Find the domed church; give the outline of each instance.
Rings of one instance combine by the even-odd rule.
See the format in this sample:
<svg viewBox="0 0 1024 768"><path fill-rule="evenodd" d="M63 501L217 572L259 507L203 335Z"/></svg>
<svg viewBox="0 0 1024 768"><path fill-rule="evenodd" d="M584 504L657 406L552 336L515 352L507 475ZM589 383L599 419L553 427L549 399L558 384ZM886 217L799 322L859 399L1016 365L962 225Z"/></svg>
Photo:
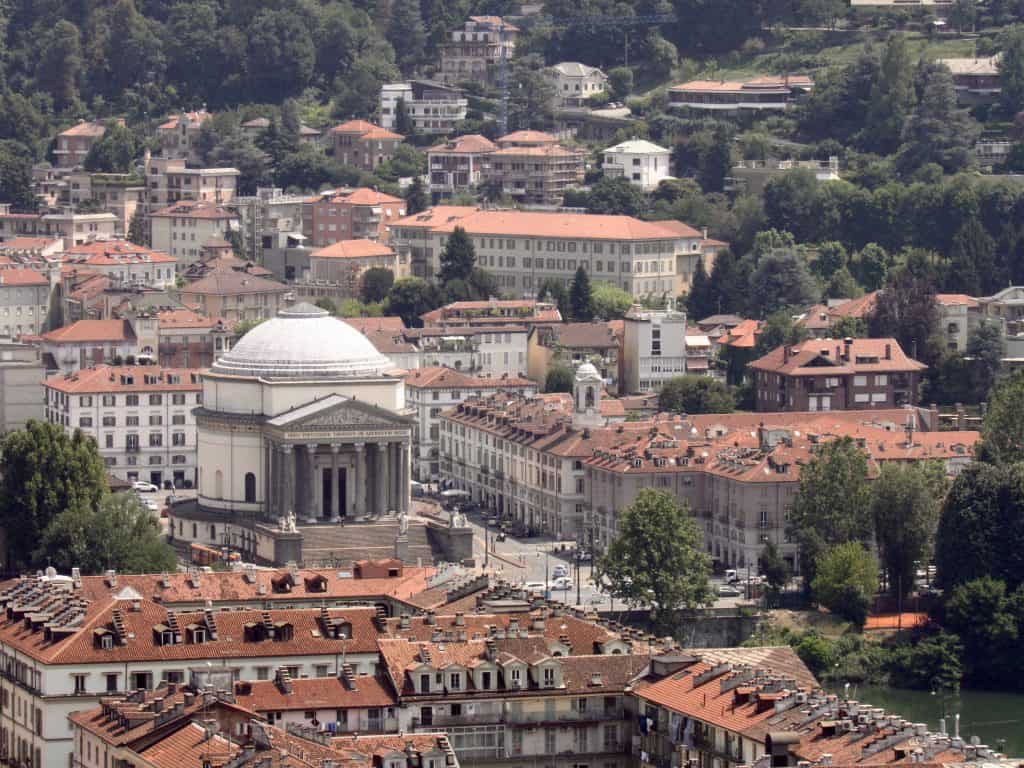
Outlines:
<svg viewBox="0 0 1024 768"><path fill-rule="evenodd" d="M180 541L232 546L242 552L244 558L272 562L301 561L302 526L331 524L409 511L410 453L413 420L405 413L403 378L388 373L395 368L358 330L313 305L300 303L280 311L278 316L251 329L203 375L202 406L196 410L198 445L198 496L194 503L173 504L170 514L172 535Z"/></svg>

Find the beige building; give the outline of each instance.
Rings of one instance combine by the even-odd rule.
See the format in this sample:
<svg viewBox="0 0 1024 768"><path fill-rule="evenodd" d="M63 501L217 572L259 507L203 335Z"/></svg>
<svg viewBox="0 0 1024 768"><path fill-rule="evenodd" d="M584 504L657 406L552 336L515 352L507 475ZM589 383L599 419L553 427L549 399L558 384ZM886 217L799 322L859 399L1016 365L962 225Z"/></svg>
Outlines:
<svg viewBox="0 0 1024 768"><path fill-rule="evenodd" d="M343 240L312 252L310 256L310 265L308 282L317 286L327 284L336 289L336 295L355 298L359 296L362 276L367 270L377 268L390 270L396 279L405 276L407 272L407 264L400 263L398 255L388 246L371 240Z"/></svg>
<svg viewBox="0 0 1024 768"><path fill-rule="evenodd" d="M93 145L105 135L105 127L102 123L83 121L57 135L56 146L53 151L58 168L73 168L81 166Z"/></svg>
<svg viewBox="0 0 1024 768"><path fill-rule="evenodd" d="M609 393L615 395L621 394L620 382L623 342L623 321L597 321L590 323L564 323L552 325L537 325L531 329L528 341L528 376L535 381L544 382L549 371L553 366L564 365L574 369L585 362L591 363L598 371Z"/></svg>
<svg viewBox="0 0 1024 768"><path fill-rule="evenodd" d="M45 419L43 381L45 374L38 345L23 344L9 339L0 339L0 432L6 432L23 428L29 419L41 421Z"/></svg>
<svg viewBox="0 0 1024 768"><path fill-rule="evenodd" d="M390 244L400 253L408 253L413 275L429 277L438 272L441 252L454 229L461 226L473 239L478 264L494 276L503 290L509 294L534 296L546 278L569 283L580 265L588 272L592 281L607 281L637 297L678 295L680 285L688 283L690 264L705 256L702 233L680 222L648 222L625 216L506 210L481 210L475 207L437 206L427 211L392 223Z"/></svg>
<svg viewBox="0 0 1024 768"><path fill-rule="evenodd" d="M334 160L344 165L348 165L372 172L379 166L392 158L397 148L404 141L404 136L364 120L350 120L331 128L330 135Z"/></svg>
<svg viewBox="0 0 1024 768"><path fill-rule="evenodd" d="M127 234L131 221L137 210L145 208L146 190L144 178L132 174L93 173L77 172L67 176L67 192L70 203L74 206L89 201L99 204L103 209L116 217L115 232L123 237Z"/></svg>
<svg viewBox="0 0 1024 768"><path fill-rule="evenodd" d="M272 318L285 306L291 290L286 284L231 269L212 269L206 276L182 286L177 292L178 300L184 305L197 305L201 313L207 316L221 318L228 323L258 321Z"/></svg>
<svg viewBox="0 0 1024 768"><path fill-rule="evenodd" d="M186 167L186 158L156 158L147 158L145 182L148 210L158 210L182 200L206 201L221 204L229 203L235 198L240 172L234 168L206 168Z"/></svg>
<svg viewBox="0 0 1024 768"><path fill-rule="evenodd" d="M162 251L176 257L183 268L200 260L204 244L213 238L222 239L238 226L238 216L232 211L214 202L183 200L151 214L151 243L154 250Z"/></svg>
<svg viewBox="0 0 1024 768"><path fill-rule="evenodd" d="M0 203L0 243L22 237L41 237L60 238L66 248L97 240L109 239L115 236L117 227L117 217L111 213L76 213L70 208L60 212L43 214L13 213L9 204Z"/></svg>
<svg viewBox="0 0 1024 768"><path fill-rule="evenodd" d="M456 137L434 146L427 150L429 189L432 199L435 203L459 192L468 192L480 184L484 177L483 173L488 157L498 149L497 145L482 135L473 134Z"/></svg>
<svg viewBox="0 0 1024 768"><path fill-rule="evenodd" d="M577 62L561 62L551 67L549 71L555 88L555 97L560 107L584 107L589 98L606 92L608 79L604 72L598 68Z"/></svg>
<svg viewBox="0 0 1024 768"><path fill-rule="evenodd" d="M501 193L521 202L554 205L560 204L566 189L581 183L584 177L586 156L584 152L562 146L554 136L538 131L518 131L500 138L496 142L499 148L488 156L484 168L484 181L500 189Z"/></svg>
<svg viewBox="0 0 1024 768"><path fill-rule="evenodd" d="M190 164L198 165L202 162L198 148L198 141L201 125L213 115L204 109L194 112L184 112L174 115L157 127L157 137L161 147L161 153L164 157L183 158Z"/></svg>
<svg viewBox="0 0 1024 768"><path fill-rule="evenodd" d="M449 42L441 46L441 78L446 83L461 83L465 82L486 83L490 81L492 68L504 58L507 62L514 55L519 28L505 21L499 16L471 16L460 28L452 32Z"/></svg>

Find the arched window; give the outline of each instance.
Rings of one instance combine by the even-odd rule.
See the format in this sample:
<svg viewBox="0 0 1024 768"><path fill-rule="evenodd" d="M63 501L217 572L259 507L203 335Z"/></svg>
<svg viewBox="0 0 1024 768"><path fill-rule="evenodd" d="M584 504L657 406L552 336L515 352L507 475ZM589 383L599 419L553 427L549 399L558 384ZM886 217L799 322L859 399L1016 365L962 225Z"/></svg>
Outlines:
<svg viewBox="0 0 1024 768"><path fill-rule="evenodd" d="M223 498L223 475L222 471L218 469L215 474L215 479L214 498L218 499Z"/></svg>
<svg viewBox="0 0 1024 768"><path fill-rule="evenodd" d="M244 498L246 503L254 503L256 500L256 479L254 473L249 472L245 474L244 483Z"/></svg>
<svg viewBox="0 0 1024 768"><path fill-rule="evenodd" d="M585 394L585 408L593 408L595 403L595 395L593 387L587 387Z"/></svg>

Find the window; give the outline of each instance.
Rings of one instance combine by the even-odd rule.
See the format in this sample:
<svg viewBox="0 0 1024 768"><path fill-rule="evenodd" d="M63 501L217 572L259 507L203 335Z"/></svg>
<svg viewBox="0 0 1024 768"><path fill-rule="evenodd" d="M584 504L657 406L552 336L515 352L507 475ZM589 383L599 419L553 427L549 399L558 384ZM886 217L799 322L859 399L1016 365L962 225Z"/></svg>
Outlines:
<svg viewBox="0 0 1024 768"><path fill-rule="evenodd" d="M449 678L449 688L452 690L460 690L461 686L461 673L452 673Z"/></svg>
<svg viewBox="0 0 1024 768"><path fill-rule="evenodd" d="M112 427L116 426L116 416L104 416L102 419L102 425L105 427Z"/></svg>
<svg viewBox="0 0 1024 768"><path fill-rule="evenodd" d="M80 417L79 422L79 426L85 428L93 426L93 419L90 417Z"/></svg>
<svg viewBox="0 0 1024 768"><path fill-rule="evenodd" d="M162 426L162 415L158 414L151 414L149 417L149 426Z"/></svg>
<svg viewBox="0 0 1024 768"><path fill-rule="evenodd" d="M512 668L510 671L510 676L512 687L516 688L520 688L522 679L521 670L520 668Z"/></svg>
<svg viewBox="0 0 1024 768"><path fill-rule="evenodd" d="M172 425L184 425L186 421L186 418L184 414L174 414L172 417Z"/></svg>
<svg viewBox="0 0 1024 768"><path fill-rule="evenodd" d="M172 403L175 405L185 405L185 393L174 393L172 396Z"/></svg>
<svg viewBox="0 0 1024 768"><path fill-rule="evenodd" d="M185 433L181 432L176 432L172 434L172 446L186 446L186 437Z"/></svg>
<svg viewBox="0 0 1024 768"><path fill-rule="evenodd" d="M543 685L546 687L553 687L555 684L555 671L553 667L547 667L543 669Z"/></svg>
<svg viewBox="0 0 1024 768"><path fill-rule="evenodd" d="M555 728L545 728L545 752L550 755L556 755L556 738L557 736Z"/></svg>
<svg viewBox="0 0 1024 768"><path fill-rule="evenodd" d="M867 375L855 375L854 378L854 386L860 387L867 386Z"/></svg>
<svg viewBox="0 0 1024 768"><path fill-rule="evenodd" d="M322 664L314 665L314 676L318 678L324 678L329 676L328 669L329 669L328 665Z"/></svg>
<svg viewBox="0 0 1024 768"><path fill-rule="evenodd" d="M138 394L130 394L126 396L126 406L132 407L134 406L138 406L139 402Z"/></svg>
<svg viewBox="0 0 1024 768"><path fill-rule="evenodd" d="M875 375L875 384L878 386L888 386L888 376L883 374Z"/></svg>
<svg viewBox="0 0 1024 768"><path fill-rule="evenodd" d="M149 397L149 405L162 405L162 395L158 394L150 394Z"/></svg>
<svg viewBox="0 0 1024 768"><path fill-rule="evenodd" d="M92 396L80 396L79 401L79 405L82 407L91 407L93 403L93 399Z"/></svg>
<svg viewBox="0 0 1024 768"><path fill-rule="evenodd" d="M269 667L264 666L260 666L255 668L257 680L269 680Z"/></svg>
<svg viewBox="0 0 1024 768"><path fill-rule="evenodd" d="M105 688L106 692L116 692L118 689L118 673L107 673L105 676Z"/></svg>
<svg viewBox="0 0 1024 768"><path fill-rule="evenodd" d="M149 447L162 447L162 433L158 432L151 432L149 435Z"/></svg>
<svg viewBox="0 0 1024 768"><path fill-rule="evenodd" d="M83 674L72 674L74 693L77 694L83 694L87 692L87 687L86 683L87 675Z"/></svg>
<svg viewBox="0 0 1024 768"><path fill-rule="evenodd" d="M102 405L106 407L112 407L116 405L116 396L112 395L104 395L102 398Z"/></svg>

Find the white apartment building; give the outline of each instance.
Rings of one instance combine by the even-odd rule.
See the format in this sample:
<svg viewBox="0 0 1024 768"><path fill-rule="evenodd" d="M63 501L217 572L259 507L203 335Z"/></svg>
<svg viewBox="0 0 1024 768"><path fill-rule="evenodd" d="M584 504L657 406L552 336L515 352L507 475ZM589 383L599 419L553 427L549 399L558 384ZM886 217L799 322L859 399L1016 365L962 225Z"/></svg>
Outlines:
<svg viewBox="0 0 1024 768"><path fill-rule="evenodd" d="M76 246L65 251L63 259L65 263L79 265L84 268L110 277L118 287L130 287L164 289L175 287L177 258L167 253L160 252L123 240L106 240Z"/></svg>
<svg viewBox="0 0 1024 768"><path fill-rule="evenodd" d="M272 680L275 669L284 667L293 678L337 676L343 659L358 674L374 674L378 663L376 609L355 607L295 610L205 610L176 612L126 586L111 599L91 601L82 600L80 578L52 575L20 579L0 594L0 605L5 609L0 626L0 696L6 702L0 726L0 748L23 757L22 765L34 768L67 768L73 756L73 731L68 714L95 706L103 696L187 681L192 667L220 669L240 680ZM198 587L203 574L195 573L190 576Z"/></svg>
<svg viewBox="0 0 1024 768"><path fill-rule="evenodd" d="M157 210L181 200L192 200L207 201L222 204L232 201L236 195L239 170L234 168L187 168L185 158L158 158L147 158L145 163L146 177L145 181L148 210Z"/></svg>
<svg viewBox="0 0 1024 768"><path fill-rule="evenodd" d="M404 83L384 84L381 89L380 102L380 126L389 130L395 130L398 104L401 100L417 131L427 135L446 135L453 132L457 124L466 118L468 101L461 89L429 81L412 81Z"/></svg>
<svg viewBox="0 0 1024 768"><path fill-rule="evenodd" d="M70 374L58 374L45 381L46 416L49 423L60 424L69 432L79 429L94 439L108 469L114 476L130 481L143 480L161 486L169 480L179 487L196 482L196 428L193 410L203 402L198 370L165 368L154 366L110 366L102 365Z"/></svg>
<svg viewBox="0 0 1024 768"><path fill-rule="evenodd" d="M608 78L601 69L578 62L562 62L552 66L549 71L555 88L555 98L561 107L583 107L589 97L606 92Z"/></svg>
<svg viewBox="0 0 1024 768"><path fill-rule="evenodd" d="M622 177L645 191L652 191L665 179L671 178L671 151L644 139L633 139L603 150L603 170L605 175L614 178Z"/></svg>
<svg viewBox="0 0 1024 768"><path fill-rule="evenodd" d="M55 268L53 275L30 268L8 268L0 270L0 335L9 338L16 338L24 334L40 334L46 329L51 293L54 289L57 276Z"/></svg>
<svg viewBox="0 0 1024 768"><path fill-rule="evenodd" d="M623 354L623 382L627 393L657 392L668 379L687 374L686 315L684 311L672 309L664 310L648 310L635 307L625 316Z"/></svg>
<svg viewBox="0 0 1024 768"><path fill-rule="evenodd" d="M391 225L391 246L409 258L414 276L430 277L439 270L441 253L454 228L461 227L473 238L478 265L491 273L506 293L533 297L546 279L553 278L568 285L580 265L589 272L592 281L607 281L638 297L675 296L681 281L677 265L683 255L702 255L703 234L679 221L648 222L627 216L557 213L510 210L488 210L459 206L436 206L428 211L401 219Z"/></svg>
<svg viewBox="0 0 1024 768"><path fill-rule="evenodd" d="M154 250L162 251L176 257L182 266L187 266L200 260L203 255L202 246L212 238L223 238L230 231L238 228L238 215L215 202L183 200L150 215L151 229L151 244Z"/></svg>
<svg viewBox="0 0 1024 768"><path fill-rule="evenodd" d="M538 384L531 380L514 376L474 376L444 367L425 367L411 371L405 376L406 404L416 410L413 437L414 446L412 461L413 477L421 482L435 482L440 479L440 425L442 412L468 399L479 399L501 391L530 397L538 392Z"/></svg>

